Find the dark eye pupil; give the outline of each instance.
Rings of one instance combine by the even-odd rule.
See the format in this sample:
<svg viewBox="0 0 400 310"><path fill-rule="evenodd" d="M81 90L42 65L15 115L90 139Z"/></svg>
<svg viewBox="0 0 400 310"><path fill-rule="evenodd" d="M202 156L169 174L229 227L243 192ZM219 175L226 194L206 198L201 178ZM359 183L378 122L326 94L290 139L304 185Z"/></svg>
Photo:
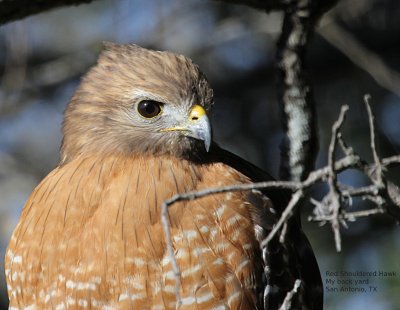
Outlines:
<svg viewBox="0 0 400 310"><path fill-rule="evenodd" d="M152 118L158 115L161 111L160 103L150 100L143 100L145 101L141 101L138 106L138 112L144 117L148 118Z"/></svg>

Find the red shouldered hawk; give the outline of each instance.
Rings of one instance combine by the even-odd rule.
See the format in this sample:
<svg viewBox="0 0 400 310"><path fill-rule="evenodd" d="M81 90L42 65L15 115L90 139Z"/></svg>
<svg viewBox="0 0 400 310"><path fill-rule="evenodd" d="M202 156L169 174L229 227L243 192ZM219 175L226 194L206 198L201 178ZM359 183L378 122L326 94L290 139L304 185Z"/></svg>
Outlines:
<svg viewBox="0 0 400 310"><path fill-rule="evenodd" d="M240 183L247 183L267 178L263 171L213 144L210 122L207 115L213 103L213 94L205 77L191 61L183 56L167 52L150 51L135 45L108 44L97 63L83 79L65 112L60 164L34 190L24 208L19 222L12 236L6 255L6 275L11 309L176 309L175 279L161 223L160 204L177 193ZM176 203L169 210L173 246L181 274L180 294L182 299L181 309L260 309L270 304L267 297L278 289L271 275L276 267L288 262L278 246L275 251L267 248L263 254L259 245L276 221L276 212L270 200L259 191L217 194L193 201ZM277 273L276 279L283 274L283 267ZM289 278L288 287L292 286L294 278Z"/></svg>

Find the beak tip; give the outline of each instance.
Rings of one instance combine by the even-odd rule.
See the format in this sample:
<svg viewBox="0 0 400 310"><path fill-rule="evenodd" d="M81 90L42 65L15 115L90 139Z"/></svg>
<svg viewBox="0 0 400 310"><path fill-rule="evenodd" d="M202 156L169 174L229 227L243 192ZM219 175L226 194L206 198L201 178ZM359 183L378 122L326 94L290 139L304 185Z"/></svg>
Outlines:
<svg viewBox="0 0 400 310"><path fill-rule="evenodd" d="M204 145L206 152L209 152L212 141L211 134L210 135L210 130L206 130L206 131L201 130L198 132L197 139L198 139L202 141Z"/></svg>
<svg viewBox="0 0 400 310"><path fill-rule="evenodd" d="M211 144L211 141L205 141L204 146L205 144L205 149L207 153L209 152Z"/></svg>
<svg viewBox="0 0 400 310"><path fill-rule="evenodd" d="M211 129L209 125L209 123L207 123L208 125L206 130L201 135L202 141L203 139L205 149L207 153L209 152L212 142L212 138Z"/></svg>

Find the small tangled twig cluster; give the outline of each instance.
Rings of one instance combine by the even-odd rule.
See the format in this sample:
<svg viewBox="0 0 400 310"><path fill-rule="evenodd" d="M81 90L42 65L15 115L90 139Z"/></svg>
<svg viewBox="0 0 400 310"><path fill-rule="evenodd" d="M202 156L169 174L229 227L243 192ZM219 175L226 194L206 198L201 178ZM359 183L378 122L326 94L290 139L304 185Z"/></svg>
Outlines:
<svg viewBox="0 0 400 310"><path fill-rule="evenodd" d="M370 131L370 145L375 163L369 164L358 155L346 143L341 133L341 129L349 109L346 105L342 107L338 120L332 125L332 134L328 152L328 163L325 167L312 171L305 180L300 182L288 181L272 181L247 184L239 184L178 194L162 203L162 221L168 250L176 278L176 295L179 304L180 272L179 267L176 261L170 231L170 225L168 217L168 208L177 202L193 200L215 194L230 192L258 190L271 188L290 189L294 192L290 201L271 231L261 244L264 248L280 231L282 243L285 232L284 226L299 205L310 191L315 184L327 183L329 187L327 194L320 201L310 198L314 206L313 214L308 220L322 224L330 223L334 234L336 250L341 251L341 244L340 225L347 227L347 221L354 221L358 218L386 212L400 222L400 189L394 184L386 180L384 172L389 165L400 164L400 155L381 159L376 151L374 118L370 105L370 95L365 95L365 102L368 114ZM372 183L362 187L350 187L339 183L337 178L338 174L349 169L357 169L367 176ZM347 208L351 203L352 197L360 197L374 203L375 207L371 209L348 212ZM336 151L339 146L345 155L341 159L335 160ZM296 290L295 287L292 296Z"/></svg>
<svg viewBox="0 0 400 310"><path fill-rule="evenodd" d="M311 201L314 205L314 215L309 217L310 221L320 222L321 224L330 223L334 233L336 249L339 253L341 249L341 245L340 224L347 228L347 221L354 221L358 218L381 213L387 213L395 218L396 221L400 221L399 189L396 185L385 179L384 172L389 165L400 163L400 156L394 156L387 158L381 159L378 154L376 147L374 116L371 110L370 103L370 96L366 95L364 99L368 114L370 133L370 147L372 152L374 163L369 164L356 154L353 149L347 145L340 131L345 119L346 114L348 110L348 106L343 106L338 119L333 125L331 140L329 147L328 158L328 166L319 181L326 181L329 186L329 191L319 202L311 198ZM362 187L350 187L339 183L336 176L341 172L351 168L357 169L370 179L370 184ZM346 206L350 205L353 197L359 197L363 199L371 201L375 206L374 208L365 210L350 212L346 211ZM338 146L340 147L345 156L339 161L335 162L334 157Z"/></svg>

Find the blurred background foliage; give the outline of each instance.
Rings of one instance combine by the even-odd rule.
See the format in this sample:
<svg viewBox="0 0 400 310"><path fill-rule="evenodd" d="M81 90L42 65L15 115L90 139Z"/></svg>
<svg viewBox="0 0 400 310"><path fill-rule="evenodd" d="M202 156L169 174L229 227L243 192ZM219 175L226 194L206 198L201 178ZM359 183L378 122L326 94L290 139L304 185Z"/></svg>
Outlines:
<svg viewBox="0 0 400 310"><path fill-rule="evenodd" d="M0 28L0 263L3 269L3 259L8 240L15 226L24 203L37 183L56 166L61 138L62 113L79 82L81 75L94 64L105 40L122 43L134 43L150 48L174 51L191 57L207 75L215 90L216 105L212 116L215 138L220 144L277 176L279 164L279 147L282 133L279 108L276 101L275 72L274 61L276 50L275 43L280 32L283 14L276 12L267 14L241 6L202 0L179 1L101 0L88 5L59 9L5 25ZM346 139L367 161L372 158L369 148L368 122L363 100L364 93L370 93L377 122L380 155L385 156L400 154L400 22L400 2L396 0L343 0L321 20L307 55L307 63L317 105L320 150L317 167L325 165L332 124L335 120L342 104L349 104L350 110L345 126ZM330 226L320 227L305 220L313 208L307 205L304 210L304 225L315 251L325 284L327 271L373 271L377 270L397 271L397 277L387 278L380 277L370 278L370 283L379 290L373 293L325 293L325 309L400 309L400 240L399 229L390 217L383 215L358 220L343 230L343 251L336 254ZM361 185L367 181L362 175L350 171L340 174L340 181L350 185ZM5 309L7 304L4 271L0 271L0 309ZM399 169L387 172L396 184L400 184ZM369 206L355 199L351 207L355 210ZM319 186L313 194L319 198L326 188Z"/></svg>

